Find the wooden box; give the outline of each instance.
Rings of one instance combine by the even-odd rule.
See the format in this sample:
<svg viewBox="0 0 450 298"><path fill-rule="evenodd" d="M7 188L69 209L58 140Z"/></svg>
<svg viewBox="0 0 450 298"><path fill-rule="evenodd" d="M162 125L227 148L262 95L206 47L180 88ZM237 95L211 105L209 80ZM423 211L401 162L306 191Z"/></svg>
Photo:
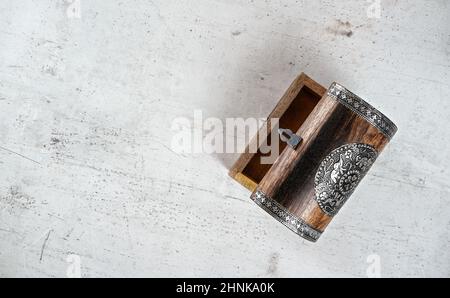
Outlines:
<svg viewBox="0 0 450 298"><path fill-rule="evenodd" d="M385 116L366 102L339 84L333 83L328 90L304 74L300 74L293 82L269 116L266 122L267 126L260 130L231 169L230 176L252 192L251 199L276 219L290 229L307 240L316 241L370 168L377 157L397 131L397 127ZM259 148L256 153L251 153L249 148L258 148L261 139L273 140L271 146L278 145L280 154L272 164L263 164L260 159L266 155ZM277 131L272 129L273 119L277 120L281 135L273 141Z"/></svg>

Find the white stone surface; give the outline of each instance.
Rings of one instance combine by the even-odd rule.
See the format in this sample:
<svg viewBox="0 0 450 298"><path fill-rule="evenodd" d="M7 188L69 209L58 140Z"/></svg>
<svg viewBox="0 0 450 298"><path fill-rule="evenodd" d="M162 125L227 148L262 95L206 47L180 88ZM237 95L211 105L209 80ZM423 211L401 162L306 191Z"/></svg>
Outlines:
<svg viewBox="0 0 450 298"><path fill-rule="evenodd" d="M367 18L367 1L254 1L232 0L160 1L118 1L82 0L79 12L77 2L44 0L36 1L0 1L0 277L65 277L70 264L68 256L74 254L80 257L82 276L89 277L342 277L365 277L373 254L379 255L382 277L450 277L450 134L450 0L404 1L381 0L381 18ZM271 218L249 200L249 193L227 177L227 169L238 155L176 154L171 149L171 122L178 117L192 117L195 109L201 109L206 117L266 117L292 80L303 70L326 87L335 79L389 115L399 127L399 132L348 203L316 244L304 241Z"/></svg>

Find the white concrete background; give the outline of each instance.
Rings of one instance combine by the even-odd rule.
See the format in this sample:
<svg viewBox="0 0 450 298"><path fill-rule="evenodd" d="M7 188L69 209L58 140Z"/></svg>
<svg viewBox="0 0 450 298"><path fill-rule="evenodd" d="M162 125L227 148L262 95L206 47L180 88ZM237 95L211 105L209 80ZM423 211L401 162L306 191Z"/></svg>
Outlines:
<svg viewBox="0 0 450 298"><path fill-rule="evenodd" d="M367 18L367 1L258 1L228 0L164 1L119 1L81 0L81 17L69 10L70 1L2 0L0 8L0 277L65 277L68 268L67 255L80 255L82 277L223 277L365 277L368 266L367 258L374 253L380 257L382 277L450 277L450 134L450 0L406 1L381 0L381 19ZM171 120L182 116L192 118L194 109L201 109L207 117L266 117L292 80L303 70L325 86L337 80L382 110L399 125L399 132L356 192L316 245L304 241L275 221L251 202L247 191L227 177L227 169L238 155L176 154L171 149Z"/></svg>

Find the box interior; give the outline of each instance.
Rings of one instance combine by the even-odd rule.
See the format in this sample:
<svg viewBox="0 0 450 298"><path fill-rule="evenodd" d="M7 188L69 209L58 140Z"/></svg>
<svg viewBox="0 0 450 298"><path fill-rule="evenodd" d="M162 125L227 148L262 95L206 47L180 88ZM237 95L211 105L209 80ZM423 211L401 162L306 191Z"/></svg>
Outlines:
<svg viewBox="0 0 450 298"><path fill-rule="evenodd" d="M293 132L297 132L308 116L320 100L322 95L315 92L311 89L304 85L303 85L296 97L292 101L280 118L279 125L280 128L289 129ZM261 164L261 156L270 156L270 153L264 154L259 150L249 161L240 174L240 181L244 186L253 191L273 165L269 164ZM277 138L279 143L280 153L284 150L287 144L281 141L280 138ZM270 132L267 138L267 144L270 145L271 135Z"/></svg>

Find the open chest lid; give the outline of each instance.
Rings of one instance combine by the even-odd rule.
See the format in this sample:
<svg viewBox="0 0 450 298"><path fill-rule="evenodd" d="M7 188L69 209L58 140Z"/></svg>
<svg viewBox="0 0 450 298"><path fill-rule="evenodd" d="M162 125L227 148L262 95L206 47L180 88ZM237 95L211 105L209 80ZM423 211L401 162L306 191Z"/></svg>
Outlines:
<svg viewBox="0 0 450 298"><path fill-rule="evenodd" d="M292 83L268 117L266 123L270 128L270 123L271 119L279 119L279 127L296 133L328 90L302 72ZM262 157L269 155L271 153L263 153L260 147L260 142L261 138L266 139L266 143L269 144L272 138L271 134L271 130L264 127L257 134L248 145L245 151L231 168L229 174L232 178L252 192L255 190L272 166L272 164L261 162ZM286 149L287 143L280 138L277 138L279 143L279 152L281 153ZM255 153L250 152L249 148L256 148L258 149Z"/></svg>

